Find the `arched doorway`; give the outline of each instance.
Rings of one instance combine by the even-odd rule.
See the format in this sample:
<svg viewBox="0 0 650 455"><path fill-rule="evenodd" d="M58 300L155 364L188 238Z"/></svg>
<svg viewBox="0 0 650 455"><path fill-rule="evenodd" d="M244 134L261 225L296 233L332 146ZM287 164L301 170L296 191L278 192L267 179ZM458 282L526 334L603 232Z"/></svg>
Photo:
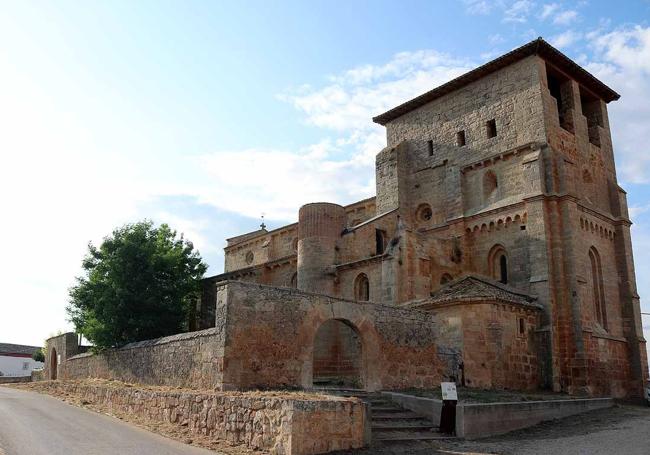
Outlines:
<svg viewBox="0 0 650 455"><path fill-rule="evenodd" d="M50 378L51 380L55 380L57 379L58 371L58 362L57 353L55 348L51 348L53 349L50 352L49 368L50 370Z"/></svg>
<svg viewBox="0 0 650 455"><path fill-rule="evenodd" d="M362 343L360 335L355 327L349 321L332 319L322 324L317 331L314 339L313 352L313 386L327 386L363 388L362 372L363 370Z"/></svg>

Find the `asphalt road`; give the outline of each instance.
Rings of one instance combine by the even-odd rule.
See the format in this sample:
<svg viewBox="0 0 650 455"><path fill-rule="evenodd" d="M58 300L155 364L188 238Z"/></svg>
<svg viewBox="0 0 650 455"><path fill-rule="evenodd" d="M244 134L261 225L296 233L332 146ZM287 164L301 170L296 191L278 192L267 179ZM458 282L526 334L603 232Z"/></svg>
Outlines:
<svg viewBox="0 0 650 455"><path fill-rule="evenodd" d="M0 455L115 455L155 455L216 455L214 452L190 446L129 425L117 419L70 405L49 396L0 386Z"/></svg>

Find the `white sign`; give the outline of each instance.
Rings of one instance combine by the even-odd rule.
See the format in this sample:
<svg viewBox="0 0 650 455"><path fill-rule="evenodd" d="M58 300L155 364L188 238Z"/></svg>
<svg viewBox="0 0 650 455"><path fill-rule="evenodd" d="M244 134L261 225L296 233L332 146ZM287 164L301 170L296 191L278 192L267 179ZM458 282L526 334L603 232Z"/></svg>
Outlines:
<svg viewBox="0 0 650 455"><path fill-rule="evenodd" d="M457 391L455 382L441 382L442 400L458 400L457 395Z"/></svg>

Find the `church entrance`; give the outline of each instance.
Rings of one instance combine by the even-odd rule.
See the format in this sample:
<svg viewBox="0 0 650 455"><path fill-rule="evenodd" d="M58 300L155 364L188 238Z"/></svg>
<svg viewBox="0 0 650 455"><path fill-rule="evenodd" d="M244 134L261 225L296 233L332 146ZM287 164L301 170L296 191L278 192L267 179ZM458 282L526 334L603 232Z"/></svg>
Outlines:
<svg viewBox="0 0 650 455"><path fill-rule="evenodd" d="M58 361L56 349L53 348L50 352L49 368L50 370L50 378L51 380L55 380L57 379L58 371Z"/></svg>
<svg viewBox="0 0 650 455"><path fill-rule="evenodd" d="M357 329L350 321L333 319L327 321L321 325L315 335L313 353L313 386L363 388L362 377L362 342Z"/></svg>

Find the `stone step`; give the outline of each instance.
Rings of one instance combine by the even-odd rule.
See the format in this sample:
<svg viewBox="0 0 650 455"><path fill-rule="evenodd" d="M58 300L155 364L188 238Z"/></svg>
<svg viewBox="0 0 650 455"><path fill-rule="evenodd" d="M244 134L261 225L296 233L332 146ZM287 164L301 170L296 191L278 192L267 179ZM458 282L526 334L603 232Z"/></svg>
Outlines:
<svg viewBox="0 0 650 455"><path fill-rule="evenodd" d="M404 412L406 411L402 408L394 406L372 406L372 412L383 413L395 413Z"/></svg>
<svg viewBox="0 0 650 455"><path fill-rule="evenodd" d="M371 416L371 420L422 420L423 417L410 411L401 411L403 412L383 413L375 413L373 412Z"/></svg>
<svg viewBox="0 0 650 455"><path fill-rule="evenodd" d="M379 424L372 424L371 426L372 430L385 431L437 431L438 427L433 425L432 423L402 423L404 422L384 423L383 422Z"/></svg>
<svg viewBox="0 0 650 455"><path fill-rule="evenodd" d="M438 428L429 420L421 417L419 419L411 418L406 419L402 418L372 420L371 423L372 426L404 426L417 425L426 426L434 428Z"/></svg>
<svg viewBox="0 0 650 455"><path fill-rule="evenodd" d="M412 432L396 431L378 431L372 433L373 441L386 442L403 442L420 441L441 440L456 439L455 437L443 434L433 431Z"/></svg>

